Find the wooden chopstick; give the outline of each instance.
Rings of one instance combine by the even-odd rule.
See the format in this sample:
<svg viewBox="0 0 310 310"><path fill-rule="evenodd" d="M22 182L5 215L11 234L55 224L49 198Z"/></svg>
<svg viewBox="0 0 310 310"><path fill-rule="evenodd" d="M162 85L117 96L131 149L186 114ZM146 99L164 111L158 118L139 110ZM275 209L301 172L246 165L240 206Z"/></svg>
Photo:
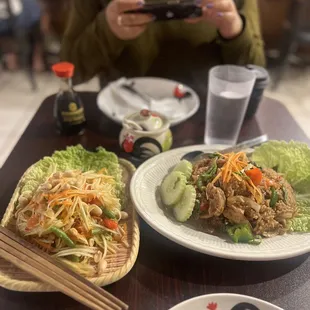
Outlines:
<svg viewBox="0 0 310 310"><path fill-rule="evenodd" d="M48 265L51 270L57 270L62 276L67 278L70 282L74 282L77 278L80 281L75 283L82 289L95 294L96 298L101 299L116 310L124 308L125 310L129 307L114 296L95 285L88 281L84 278L75 273L70 269L48 255L31 244L20 238L10 231L1 227L0 228L0 233L4 234L9 238L8 242L15 245L15 247L38 262L42 265L47 267ZM36 255L32 255L34 251ZM118 308L115 306L118 305Z"/></svg>
<svg viewBox="0 0 310 310"><path fill-rule="evenodd" d="M62 278L56 274L52 277L50 272L43 271L41 264L38 263L31 260L28 256L24 255L14 248L0 240L0 255L4 258L15 264L20 268L27 272L32 274L36 277L58 288L58 289L82 303L93 309L100 310L102 309L107 310L113 310L116 308L112 308L103 304L99 301L99 303L93 296L88 293L81 294L80 289L73 284Z"/></svg>
<svg viewBox="0 0 310 310"><path fill-rule="evenodd" d="M52 285L67 295L71 297L90 308L96 310L111 310L112 308L103 305L101 306L94 302L81 295L77 292L68 287L64 284L45 273L29 264L24 261L17 255L12 254L16 250L5 244L4 248L2 243L4 242L0 241L0 255L5 259L10 262L14 264L24 271L33 275L43 281L47 282ZM21 253L17 251L17 253Z"/></svg>
<svg viewBox="0 0 310 310"><path fill-rule="evenodd" d="M27 272L28 272L43 281L51 284L64 293L77 300L76 293L73 297L72 293L77 292L83 296L87 296L83 300L85 302L94 303L91 307L88 303L88 306L94 309L120 310L124 309L128 309L128 305L127 305L106 291L100 288L84 278L75 273L66 266L29 243L17 236L12 232L7 229L0 226L0 236L1 244L0 255ZM92 307L98 305L102 308L94 308ZM29 269L29 264L33 268ZM52 284L50 279L54 279ZM40 276L37 271L40 270Z"/></svg>
<svg viewBox="0 0 310 310"><path fill-rule="evenodd" d="M91 291L90 293L88 289L85 290L76 285L76 281L71 279L67 277L65 273L62 272L61 271L59 275L56 271L55 273L53 266L48 265L43 260L39 262L39 259L34 260L30 257L23 253L21 253L25 255L19 255L18 258L23 260L27 263L31 260L31 265L37 269L42 271L42 265L45 273L47 267L48 269L48 273L49 277L52 277L59 282L63 284L66 284L65 288L67 287L72 290L79 292L79 291L89 299L96 303L101 302L100 299L102 299L102 302L105 303L111 307L107 308L110 310L118 309L117 310L121 309L121 307L116 306L108 300L103 297L100 296L98 300L96 299L99 297L93 297ZM9 238L9 240L5 240L12 246L12 242ZM13 254L17 256L19 248L18 250L14 249L16 250ZM1 235L1 239L3 239L8 238L5 236ZM40 280L42 280L46 282L50 282L45 280L44 279L44 278ZM17 254L16 253L17 250Z"/></svg>

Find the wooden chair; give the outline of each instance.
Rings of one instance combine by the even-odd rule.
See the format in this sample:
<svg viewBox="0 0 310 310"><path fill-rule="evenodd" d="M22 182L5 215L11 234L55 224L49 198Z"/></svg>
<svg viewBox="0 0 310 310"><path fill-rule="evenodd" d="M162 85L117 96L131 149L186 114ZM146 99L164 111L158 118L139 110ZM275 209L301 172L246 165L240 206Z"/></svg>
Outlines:
<svg viewBox="0 0 310 310"><path fill-rule="evenodd" d="M273 87L276 88L279 84L283 76L288 65L288 59L290 55L296 53L297 49L301 46L310 45L310 29L309 16L307 17L310 13L310 0L292 0L289 12L288 18L284 25L284 30L283 37L280 48L280 53L278 58L276 62L276 67L274 77L274 82Z"/></svg>

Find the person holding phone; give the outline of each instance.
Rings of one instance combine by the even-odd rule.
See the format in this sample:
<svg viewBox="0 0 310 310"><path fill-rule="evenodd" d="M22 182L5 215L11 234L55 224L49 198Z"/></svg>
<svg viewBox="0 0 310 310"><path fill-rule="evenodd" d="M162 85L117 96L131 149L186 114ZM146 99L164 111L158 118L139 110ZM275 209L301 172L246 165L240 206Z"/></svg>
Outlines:
<svg viewBox="0 0 310 310"><path fill-rule="evenodd" d="M240 65L253 64L264 66L265 62L263 43L260 30L258 7L256 0L198 0L192 3L202 10L200 16L191 19L191 15L181 20L176 20L172 17L170 21L164 21L158 22L155 15L150 12L146 14L138 11L149 5L141 0L93 0L89 1L79 0L72 0L72 6L66 30L63 38L61 56L63 60L69 61L75 64L79 81L84 81L98 74L103 74L106 81L113 80L121 76L131 77L135 76L154 75L181 80L180 74L195 76L195 71L201 71L205 75L206 70L201 70L217 64L236 64ZM159 2L164 6L166 2Z"/></svg>

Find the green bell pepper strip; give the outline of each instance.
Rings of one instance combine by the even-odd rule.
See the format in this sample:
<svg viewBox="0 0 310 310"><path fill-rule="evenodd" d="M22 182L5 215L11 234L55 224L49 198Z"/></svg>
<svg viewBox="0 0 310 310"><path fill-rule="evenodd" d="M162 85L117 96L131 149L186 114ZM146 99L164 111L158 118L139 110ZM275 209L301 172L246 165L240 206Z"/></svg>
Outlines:
<svg viewBox="0 0 310 310"><path fill-rule="evenodd" d="M227 232L228 234L235 243L248 243L252 240L254 240L254 238L250 228L248 224L240 224L232 226L231 226L227 228Z"/></svg>
<svg viewBox="0 0 310 310"><path fill-rule="evenodd" d="M276 204L278 201L278 194L274 188L272 186L271 188L271 194L270 207L273 208L274 208Z"/></svg>
<svg viewBox="0 0 310 310"><path fill-rule="evenodd" d="M69 247L75 247L76 245L73 240L70 239L66 233L62 230L54 226L51 226L49 230L54 233L57 237L61 238Z"/></svg>

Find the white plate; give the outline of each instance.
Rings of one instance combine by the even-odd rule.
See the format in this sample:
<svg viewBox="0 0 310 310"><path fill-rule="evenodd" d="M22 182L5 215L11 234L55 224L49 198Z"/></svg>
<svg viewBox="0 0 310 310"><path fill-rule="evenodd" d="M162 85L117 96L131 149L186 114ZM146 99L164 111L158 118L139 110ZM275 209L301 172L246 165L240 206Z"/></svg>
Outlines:
<svg viewBox="0 0 310 310"><path fill-rule="evenodd" d="M258 246L246 244L234 244L222 238L195 230L183 223L179 223L176 221L167 217L160 206L161 202L159 198L157 189L170 168L177 164L185 153L196 150L206 151L210 152L224 148L218 145L213 146L199 145L180 148L162 153L148 160L139 167L132 179L130 188L132 199L138 212L145 221L154 229L167 238L183 246L199 252L219 257L231 259L251 261L263 261L283 259L300 255L305 253L310 252L310 234L288 234L266 239Z"/></svg>
<svg viewBox="0 0 310 310"><path fill-rule="evenodd" d="M167 97L172 97L174 89L179 83L171 80L158 78L148 77L141 78L128 79L128 81L135 81L135 86L138 90L147 94L151 96L156 99L161 99ZM192 116L196 113L199 107L200 103L198 96L194 90L184 85L185 91L189 91L192 95L192 96L182 99L181 103L177 102L178 106L177 107L180 111L180 117L171 120L171 126L176 125L186 120ZM113 107L116 103L113 95L112 95L110 86L109 85L99 92L97 99L97 104L100 110L108 117L117 123L121 124L123 119L125 115L119 115L115 113ZM129 109L128 108L125 114L131 114L138 111ZM146 106L141 106L141 109L146 108ZM169 115L166 116L169 118Z"/></svg>
<svg viewBox="0 0 310 310"><path fill-rule="evenodd" d="M201 296L185 301L181 303L170 309L171 310L283 310L283 309L262 300L248 296L241 295L235 294L226 294L213 294Z"/></svg>

